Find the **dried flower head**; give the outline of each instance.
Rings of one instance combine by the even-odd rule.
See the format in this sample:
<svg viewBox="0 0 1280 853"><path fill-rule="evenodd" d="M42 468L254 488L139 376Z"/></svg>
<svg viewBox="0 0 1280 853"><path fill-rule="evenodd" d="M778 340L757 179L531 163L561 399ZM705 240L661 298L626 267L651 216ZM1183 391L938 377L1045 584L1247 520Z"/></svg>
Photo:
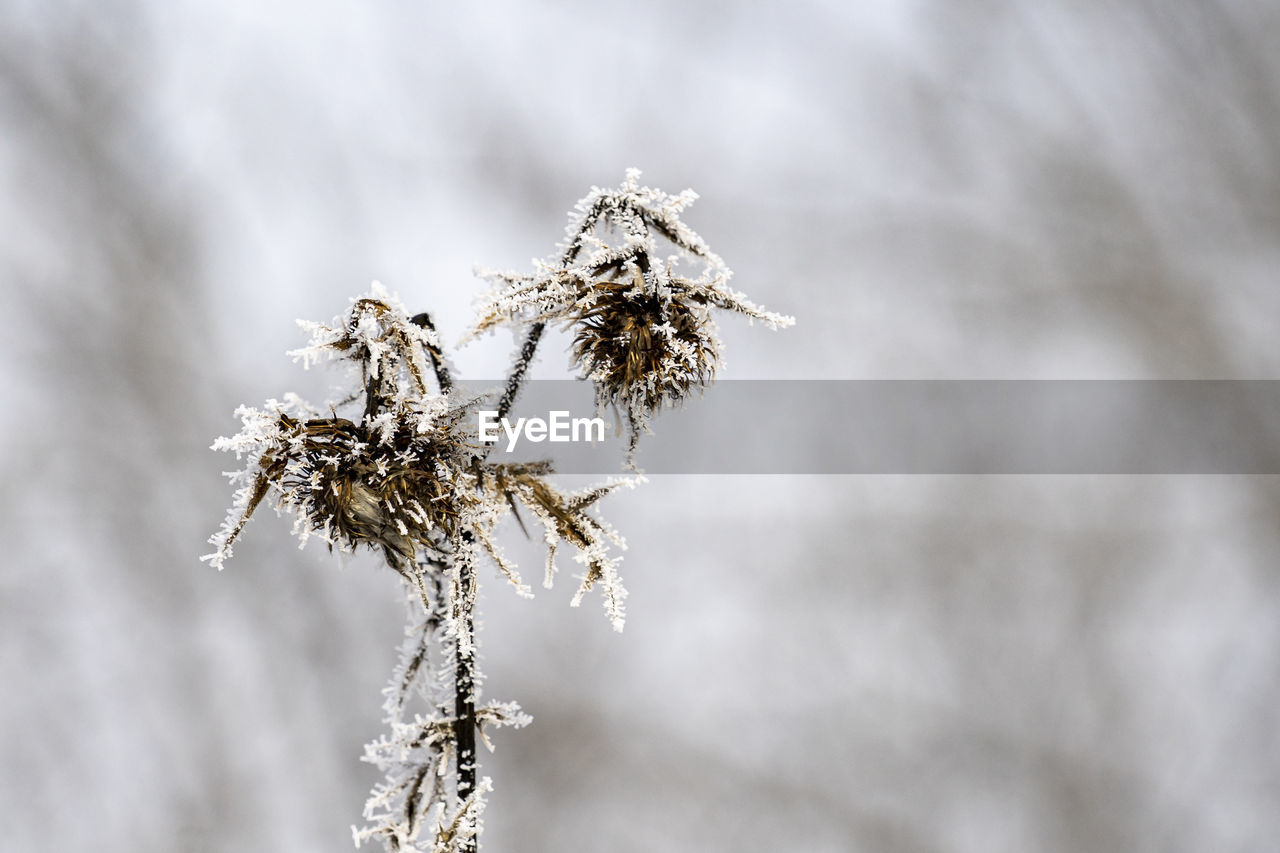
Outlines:
<svg viewBox="0 0 1280 853"><path fill-rule="evenodd" d="M638 184L639 172L630 169L622 186L614 191L596 188L575 206L559 262L537 262L534 274L481 272L497 285L481 307L474 335L507 323L563 323L573 331L573 359L581 374L595 382L597 404L620 406L627 413L631 452L640 432L646 431L649 416L664 406L676 404L711 381L721 364L721 346L710 310L714 306L778 328L792 325L795 319L764 310L725 285L733 273L680 218L680 213L698 197L690 190L675 196ZM663 259L658 256L659 240L674 252ZM700 273L691 276L682 270L701 265Z"/></svg>
<svg viewBox="0 0 1280 853"><path fill-rule="evenodd" d="M364 545L380 549L392 567L406 574L418 547L437 547L456 533L457 508L451 498L458 480L467 479L465 447L457 436L457 411L433 419L421 412L392 412L375 424L357 423L341 417L305 417L292 407L269 400L267 409L240 408L244 429L237 436L217 441L215 448L249 454L249 464L234 476L242 487L226 525L212 541L219 549L207 558L220 568L230 555L233 542L259 504L271 493L277 507L297 514L295 530L304 541L314 533L345 551Z"/></svg>
<svg viewBox="0 0 1280 853"><path fill-rule="evenodd" d="M352 308L332 324L303 323L312 333L311 345L293 354L308 364L324 357L350 362L357 370L365 403L363 413L355 418L338 417L334 408L325 415L291 394L282 402L268 401L266 409L241 407L242 431L234 437L218 439L213 448L249 457L245 468L230 475L239 488L232 510L220 532L210 539L217 550L204 558L219 568L231 554L234 541L259 505L270 495L276 507L296 514L295 532L304 540L314 534L345 551L364 545L381 550L390 565L408 577L418 548L437 548L456 537L461 506L455 496L474 494L474 477L470 472L476 444L463 429L464 406L451 405L447 395L429 390L426 371L441 368L434 333L412 322L398 303L376 282L370 294L353 301ZM362 396L359 390L339 405L352 404Z"/></svg>
<svg viewBox="0 0 1280 853"><path fill-rule="evenodd" d="M662 294L646 292L642 277L628 282L602 278L593 285L593 301L578 307L573 318L573 356L583 373L595 381L601 401L626 401L628 408L652 413L667 403L684 399L694 388L702 388L711 381L720 362L719 342L704 298L695 292L682 292L677 283Z"/></svg>
<svg viewBox="0 0 1280 853"><path fill-rule="evenodd" d="M418 555L469 555L478 548L488 555L520 595L532 594L494 540L493 532L506 514L522 503L545 525L548 550L547 586L551 580L557 543L568 540L588 570L574 603L599 582L605 593L607 614L616 628L622 628L624 593L609 546L624 543L590 511L599 498L629 481L623 480L578 493L564 493L548 482L549 465L497 465L485 463L482 447L470 430L475 400L462 400L429 388L427 371L435 369L438 387L450 387L433 331L409 318L399 303L375 282L372 292L353 301L350 311L330 324L302 322L312 335L310 345L293 353L307 365L326 358L352 365L361 389L323 413L291 394L262 408L241 407L242 429L237 435L216 440L214 447L248 459L242 469L229 475L239 490L222 529L209 540L217 550L203 558L221 569L242 529L264 500L295 515L294 531L304 542L314 535L345 552L364 546L380 551L390 566L421 590L423 583ZM339 417L337 406L355 406L364 398L363 412Z"/></svg>

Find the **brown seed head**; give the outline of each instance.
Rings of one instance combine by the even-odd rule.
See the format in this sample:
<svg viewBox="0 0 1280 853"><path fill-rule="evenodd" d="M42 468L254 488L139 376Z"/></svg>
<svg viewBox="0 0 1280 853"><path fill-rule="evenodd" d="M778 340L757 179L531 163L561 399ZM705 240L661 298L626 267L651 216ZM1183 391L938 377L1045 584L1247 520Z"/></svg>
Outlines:
<svg viewBox="0 0 1280 853"><path fill-rule="evenodd" d="M637 290L631 283L606 280L594 284L594 299L575 314L574 358L584 372L594 378L601 397L613 403L624 402L650 414L666 403L681 400L693 389L704 387L711 381L720 358L707 309L693 298L673 292L662 295Z"/></svg>
<svg viewBox="0 0 1280 853"><path fill-rule="evenodd" d="M376 436L363 426L342 418L300 420L281 414L280 426L287 439L280 452L263 456L262 477L276 484L306 515L312 527L351 547L362 545L382 548L393 565L413 559L417 547L453 534L456 518L452 477L458 471L458 446L438 435L429 440L407 425L399 425L388 437Z"/></svg>

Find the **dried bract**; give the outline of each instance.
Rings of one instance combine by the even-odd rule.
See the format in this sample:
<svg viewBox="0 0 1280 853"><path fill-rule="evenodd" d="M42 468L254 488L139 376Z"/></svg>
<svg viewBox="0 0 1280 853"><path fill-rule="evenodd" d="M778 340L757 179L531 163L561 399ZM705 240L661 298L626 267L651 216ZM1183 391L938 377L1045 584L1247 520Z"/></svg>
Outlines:
<svg viewBox="0 0 1280 853"><path fill-rule="evenodd" d="M578 550L575 560L588 568L571 603L577 607L585 595L599 582L603 591L605 610L615 630L621 631L625 621L624 601L627 593L616 570L621 558L609 556L610 545L625 549L625 540L605 522L591 513L591 508L602 498L619 488L636 486L636 479L622 478L574 492L563 492L545 478L551 472L546 464L535 464L493 465L486 469L482 482L483 489L495 498L501 498L508 502L514 513L517 502L527 508L543 525L547 556L544 587L551 589L556 571L555 558L560 542L568 542Z"/></svg>

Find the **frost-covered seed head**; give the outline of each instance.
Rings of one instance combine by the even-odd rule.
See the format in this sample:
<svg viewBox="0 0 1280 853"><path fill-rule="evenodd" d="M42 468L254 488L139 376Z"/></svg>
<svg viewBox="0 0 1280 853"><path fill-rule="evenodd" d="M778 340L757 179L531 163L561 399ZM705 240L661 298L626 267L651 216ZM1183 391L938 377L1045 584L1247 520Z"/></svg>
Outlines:
<svg viewBox="0 0 1280 853"><path fill-rule="evenodd" d="M631 465L639 433L646 431L649 416L664 405L679 403L693 390L709 385L721 363L717 330L711 315L711 307L737 313L777 329L795 323L793 318L767 311L725 285L733 273L679 217L697 196L689 191L674 196L639 184L639 171L629 169L623 185L615 190L594 189L574 206L561 259L536 263L534 274L480 272L497 285L481 308L472 336L504 324L543 324L561 321L573 331L573 358L584 375L595 383L597 402L624 408L631 432L627 462ZM702 272L693 278L676 270L700 267ZM658 254L659 243L676 253L666 258Z"/></svg>
<svg viewBox="0 0 1280 853"><path fill-rule="evenodd" d="M598 401L617 404L649 414L668 404L683 400L692 389L705 387L713 378L720 359L713 323L704 305L673 292L663 295L636 291L626 284L605 280L596 284L593 301L581 307L574 319L573 356L581 371L596 383Z"/></svg>

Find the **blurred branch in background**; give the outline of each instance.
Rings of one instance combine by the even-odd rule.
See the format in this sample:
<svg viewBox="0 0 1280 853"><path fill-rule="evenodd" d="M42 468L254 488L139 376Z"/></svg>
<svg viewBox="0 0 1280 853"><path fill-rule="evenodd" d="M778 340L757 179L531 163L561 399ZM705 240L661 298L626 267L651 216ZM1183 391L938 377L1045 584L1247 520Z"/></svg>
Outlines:
<svg viewBox="0 0 1280 853"><path fill-rule="evenodd" d="M152 91L157 35L144 10L114 3L110 16L65 6L6 21L0 33L0 98L4 137L3 268L10 332L5 337L5 370L18 392L6 414L4 538L8 559L0 617L12 638L3 665L3 786L0 809L15 849L92 845L99 849L264 849L276 832L271 813L322 808L335 786L358 800L366 781L344 772L338 784L311 781L307 766L335 775L324 748L346 717L364 715L325 707L311 675L297 672L299 660L332 670L347 653L342 636L329 636L339 590L310 589L302 570L275 577L270 599L206 577L193 563L209 523L205 508L221 500L216 463L207 458L211 426L219 422L210 393L221 380L207 329L217 300L204 272L199 188L175 180L173 154L155 120ZM289 773L263 757L302 749ZM277 830L305 836L308 826L286 821ZM353 742L333 745L350 755L359 747ZM306 619L296 618L299 598L306 600ZM231 652L241 641L253 647L243 655ZM372 694L380 679L363 678Z"/></svg>
<svg viewBox="0 0 1280 853"><path fill-rule="evenodd" d="M1277 376L1280 248L1280 18L1273 4L801 4L751 9L663 3L626 13L569 3L536 11L503 4L448 11L291 4L36 4L8 0L0 25L0 265L8 324L0 337L3 441L0 697L0 819L13 849L345 850L373 770L350 759L379 724L374 697L400 637L390 574L363 564L338 574L264 528L249 530L235 570L216 576L195 561L223 497L209 441L230 429L229 406L276 390L266 362L227 362L219 351L238 338L272 356L302 343L288 336L293 317L319 315L375 277L433 307L446 339L460 333L476 258L515 267L544 245L566 197L635 163L657 184L699 188L696 228L735 264L735 285L796 314L806 332L754 353L745 329L723 328L728 363L740 378L1267 378ZM561 600L485 602L491 689L521 699L539 722L492 761L506 783L494 800L491 849L552 850L591 836L605 849L879 850L1256 850L1280 834L1274 807L1280 751L1270 710L1280 701L1277 483L1272 478L777 478L655 480L641 516L618 507L618 528L657 531L629 553L632 621L621 645L590 618L564 623ZM610 44L620 60L584 71L582 45ZM778 732L796 730L796 694L805 696L801 742L783 746Z"/></svg>

